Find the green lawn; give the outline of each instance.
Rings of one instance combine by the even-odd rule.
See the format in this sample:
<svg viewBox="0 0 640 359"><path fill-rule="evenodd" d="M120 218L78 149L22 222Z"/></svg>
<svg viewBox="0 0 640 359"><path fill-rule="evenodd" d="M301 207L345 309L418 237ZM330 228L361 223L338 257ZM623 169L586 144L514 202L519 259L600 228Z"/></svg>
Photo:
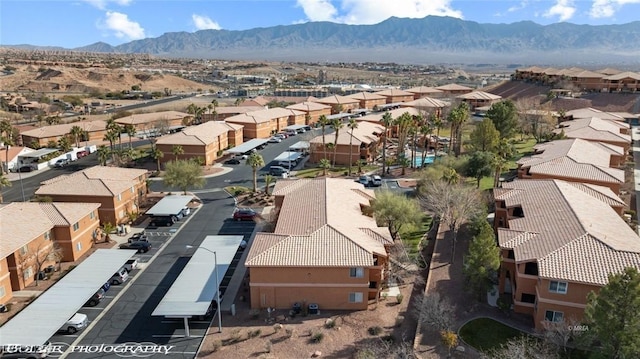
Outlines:
<svg viewBox="0 0 640 359"><path fill-rule="evenodd" d="M311 168L307 168L300 170L296 172L296 177L301 178L313 178L323 175L323 169L316 167ZM336 176L337 175L342 176L348 171L348 167L344 166L338 166L328 170L327 173L332 176ZM378 166L369 165L361 167L363 171L366 172L372 171L378 169ZM353 166L351 171L355 174L357 170L357 166Z"/></svg>
<svg viewBox="0 0 640 359"><path fill-rule="evenodd" d="M525 334L518 330L489 318L478 318L466 323L460 330L460 337L468 344L479 350L484 352L497 349L503 344L505 344L508 340Z"/></svg>
<svg viewBox="0 0 640 359"><path fill-rule="evenodd" d="M424 215L421 222L417 227L412 228L407 231L400 230L400 235L402 240L406 245L409 251L408 256L412 258L417 256L421 248L421 241L425 233L430 230L432 219L430 216Z"/></svg>

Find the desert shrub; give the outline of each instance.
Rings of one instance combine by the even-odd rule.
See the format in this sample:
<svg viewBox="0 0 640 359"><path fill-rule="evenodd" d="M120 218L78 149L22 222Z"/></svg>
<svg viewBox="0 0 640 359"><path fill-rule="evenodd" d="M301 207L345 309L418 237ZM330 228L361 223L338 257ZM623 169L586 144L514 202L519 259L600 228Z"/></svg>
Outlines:
<svg viewBox="0 0 640 359"><path fill-rule="evenodd" d="M401 304L403 300L403 298L404 298L402 294L399 294L396 296L396 300L397 304Z"/></svg>
<svg viewBox="0 0 640 359"><path fill-rule="evenodd" d="M315 332L311 337L311 342L314 343L321 343L324 338L324 334L321 332Z"/></svg>
<svg viewBox="0 0 640 359"><path fill-rule="evenodd" d="M248 338L254 338L260 335L261 333L261 329L258 329L254 330L249 330L248 333Z"/></svg>
<svg viewBox="0 0 640 359"><path fill-rule="evenodd" d="M325 327L325 328L329 329L334 328L336 324L334 319L327 319L324 325Z"/></svg>
<svg viewBox="0 0 640 359"><path fill-rule="evenodd" d="M272 349L272 342L269 340L267 340L265 344L265 353L270 353Z"/></svg>
<svg viewBox="0 0 640 359"><path fill-rule="evenodd" d="M381 334L383 330L380 326L375 326L373 327L369 327L368 329L368 333L371 335L375 336Z"/></svg>
<svg viewBox="0 0 640 359"><path fill-rule="evenodd" d="M365 349L360 349L355 355L355 359L377 359L378 357L375 351L369 348L363 348Z"/></svg>
<svg viewBox="0 0 640 359"><path fill-rule="evenodd" d="M234 329L231 334L231 342L234 343L240 342L242 338L242 334L240 333L240 329Z"/></svg>
<svg viewBox="0 0 640 359"><path fill-rule="evenodd" d="M282 324L278 323L277 323L273 325L274 332L277 333L283 328Z"/></svg>
<svg viewBox="0 0 640 359"><path fill-rule="evenodd" d="M212 350L215 352L219 350L222 346L222 342L219 340L214 340L212 344L213 346Z"/></svg>
<svg viewBox="0 0 640 359"><path fill-rule="evenodd" d="M286 328L285 329L285 334L286 338L291 338L293 335L295 331L293 328L288 327Z"/></svg>

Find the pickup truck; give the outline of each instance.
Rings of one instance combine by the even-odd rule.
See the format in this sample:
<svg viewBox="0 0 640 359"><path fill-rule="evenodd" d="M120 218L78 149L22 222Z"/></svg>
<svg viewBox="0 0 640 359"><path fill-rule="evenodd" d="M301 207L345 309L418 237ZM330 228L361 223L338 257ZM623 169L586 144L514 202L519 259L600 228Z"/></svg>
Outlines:
<svg viewBox="0 0 640 359"><path fill-rule="evenodd" d="M138 268L138 260L136 259L130 259L125 263L123 267L125 268L127 272L131 272L134 269Z"/></svg>

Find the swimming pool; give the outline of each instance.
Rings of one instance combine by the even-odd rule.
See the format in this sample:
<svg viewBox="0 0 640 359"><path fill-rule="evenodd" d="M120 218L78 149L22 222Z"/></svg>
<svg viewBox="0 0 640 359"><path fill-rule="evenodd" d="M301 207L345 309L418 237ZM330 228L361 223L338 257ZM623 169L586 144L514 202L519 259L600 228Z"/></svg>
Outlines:
<svg viewBox="0 0 640 359"><path fill-rule="evenodd" d="M425 158L424 164L422 161L422 155L417 155L415 159L414 160L414 166L419 168L420 167L424 166L422 165L427 165L433 163L435 159L435 156L433 155L427 155Z"/></svg>

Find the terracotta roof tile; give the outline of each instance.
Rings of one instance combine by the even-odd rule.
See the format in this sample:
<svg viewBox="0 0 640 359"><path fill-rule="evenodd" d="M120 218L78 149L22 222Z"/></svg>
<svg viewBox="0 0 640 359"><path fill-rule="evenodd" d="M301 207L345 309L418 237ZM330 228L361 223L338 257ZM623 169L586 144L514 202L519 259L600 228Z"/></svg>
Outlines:
<svg viewBox="0 0 640 359"><path fill-rule="evenodd" d="M35 193L38 195L78 195L85 196L89 195L102 196L113 196L121 193L138 182L138 178L147 174L147 170L117 167L96 166L68 175L62 175L43 182L42 181L41 186Z"/></svg>

